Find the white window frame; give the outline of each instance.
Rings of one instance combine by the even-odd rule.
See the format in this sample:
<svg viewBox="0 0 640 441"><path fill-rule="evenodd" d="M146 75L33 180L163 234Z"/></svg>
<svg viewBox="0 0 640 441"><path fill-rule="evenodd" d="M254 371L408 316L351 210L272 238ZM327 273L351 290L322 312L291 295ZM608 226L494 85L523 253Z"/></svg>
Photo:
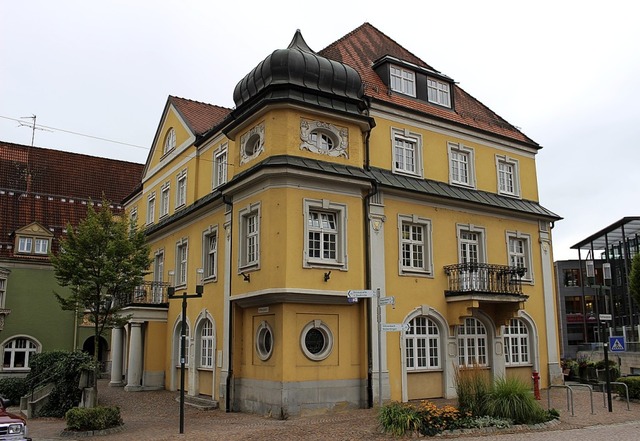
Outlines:
<svg viewBox="0 0 640 441"><path fill-rule="evenodd" d="M147 215L146 224L149 225L154 223L155 219L155 211L156 199L156 195L155 191L149 194L147 201Z"/></svg>
<svg viewBox="0 0 640 441"><path fill-rule="evenodd" d="M331 354L334 344L334 339L333 334L329 326L320 320L315 319L308 323L302 330L300 340L301 349L307 358L313 361L321 361L327 358ZM306 340L307 334L312 330L320 332L323 336L324 342L323 348L319 351L314 353L309 350Z"/></svg>
<svg viewBox="0 0 640 441"><path fill-rule="evenodd" d="M137 227L138 220L138 216L137 207L133 207L130 212L129 219L130 217L130 221L133 226Z"/></svg>
<svg viewBox="0 0 640 441"><path fill-rule="evenodd" d="M511 318L508 326L503 326L504 347L505 361L505 366L529 366L532 364L530 360L531 353L529 332L525 322L518 318Z"/></svg>
<svg viewBox="0 0 640 441"><path fill-rule="evenodd" d="M240 166L250 161L261 154L265 148L265 123L261 122L240 137Z"/></svg>
<svg viewBox="0 0 640 441"><path fill-rule="evenodd" d="M176 258L175 267L175 283L174 281L176 287L182 287L186 286L188 278L188 239L182 239L176 243L176 253L175 260Z"/></svg>
<svg viewBox="0 0 640 441"><path fill-rule="evenodd" d="M199 340L198 349L199 362L198 364L199 368L208 369L213 369L214 365L214 340L215 334L212 320L208 317L201 319L198 328L198 336Z"/></svg>
<svg viewBox="0 0 640 441"><path fill-rule="evenodd" d="M274 337L273 330L270 324L265 320L263 320L258 327L256 331L255 337L256 343L255 341L256 351L259 359L263 361L267 361L273 353L274 347Z"/></svg>
<svg viewBox="0 0 640 441"><path fill-rule="evenodd" d="M217 280L218 250L219 242L218 229L218 225L212 226L203 233L203 258L204 280ZM215 239L214 247L212 249L211 238Z"/></svg>
<svg viewBox="0 0 640 441"><path fill-rule="evenodd" d="M405 215L399 214L398 219L399 267L399 273L402 275L433 275L432 242L432 227L431 220L426 218L415 215ZM421 265L416 265L416 261L421 252L422 255L421 260ZM421 231L421 238L416 238L413 234ZM405 256L408 251L410 263L407 264ZM409 228L409 238L405 233L405 227Z"/></svg>
<svg viewBox="0 0 640 441"><path fill-rule="evenodd" d="M238 268L240 271L248 269L258 269L260 266L260 239L261 209L260 203L254 203L239 211L240 230L240 247Z"/></svg>
<svg viewBox="0 0 640 441"><path fill-rule="evenodd" d="M160 197L160 210L159 217L161 218L169 214L170 194L170 183L166 182L161 188Z"/></svg>
<svg viewBox="0 0 640 441"><path fill-rule="evenodd" d="M187 171L186 169L178 173L176 177L176 203L175 208L177 209L185 206L187 198Z"/></svg>
<svg viewBox="0 0 640 441"><path fill-rule="evenodd" d="M163 148L163 155L164 155L175 149L176 145L176 134L175 130L172 126L166 133Z"/></svg>
<svg viewBox="0 0 640 441"><path fill-rule="evenodd" d="M46 238L35 238L34 241L35 244L34 249L34 254L41 255L47 255L49 251L49 248L50 240Z"/></svg>
<svg viewBox="0 0 640 441"><path fill-rule="evenodd" d="M516 197L520 197L519 168L519 163L517 159L514 159L507 156L496 155L497 190L499 194ZM511 170L504 169L504 167L507 167ZM508 178L512 181L510 183Z"/></svg>
<svg viewBox="0 0 640 441"><path fill-rule="evenodd" d="M475 166L474 149L461 144L449 142L448 145L449 167L449 180L450 184L463 186L473 188L476 186L475 179ZM466 158L466 179L460 178L460 166L457 164L464 163L464 161L460 161L460 158Z"/></svg>
<svg viewBox="0 0 640 441"><path fill-rule="evenodd" d="M33 250L33 238L31 237L20 236L18 239L18 253L31 254Z"/></svg>
<svg viewBox="0 0 640 441"><path fill-rule="evenodd" d="M391 134L392 146L392 161L393 171L397 173L420 177L423 175L422 158L422 135L403 129L392 128ZM413 154L407 154L409 150L408 145L413 145ZM411 158L413 162L413 168L410 167L406 158ZM400 151L404 154L399 155ZM401 161L397 160L402 157Z"/></svg>
<svg viewBox="0 0 640 441"><path fill-rule="evenodd" d="M428 101L442 106L444 107L451 108L451 87L449 83L433 78L427 77L427 89Z"/></svg>
<svg viewBox="0 0 640 441"><path fill-rule="evenodd" d="M416 78L414 72L395 65L390 65L390 86L391 90L410 96L416 97Z"/></svg>
<svg viewBox="0 0 640 441"><path fill-rule="evenodd" d="M31 355L40 352L41 345L36 340L24 335L18 335L11 338L3 343L3 364L2 371L26 371L30 370L29 363L29 359ZM16 353L24 354L23 362L24 362L23 366L16 366ZM16 347L18 341L24 341L25 347ZM8 366L4 363L8 355L9 361Z"/></svg>
<svg viewBox="0 0 640 441"><path fill-rule="evenodd" d="M308 268L326 268L347 269L347 206L344 204L336 203L326 199L303 199L304 221L304 234L303 267ZM310 235L318 232L321 236L320 242L324 242L322 237L325 233L330 234L335 234L336 240L335 258L325 257L322 252L320 256L311 256ZM329 232L323 232L322 228L316 228L310 224L312 213L326 213L331 214L335 217L336 226L335 231Z"/></svg>
<svg viewBox="0 0 640 441"><path fill-rule="evenodd" d="M533 281L532 258L531 244L532 244L531 236L528 234L522 233L518 231L506 231L506 239L508 262L508 266L522 266L527 269L521 280L531 282ZM521 249L513 248L517 241L522 245Z"/></svg>
<svg viewBox="0 0 640 441"><path fill-rule="evenodd" d="M457 224L456 227L457 231L458 251L458 258L459 263L483 263L487 262L486 249L486 232L484 228L475 225L467 224ZM464 251L466 245L470 245L475 243L477 246L476 260L467 258L469 253L467 246L467 251ZM477 234L477 239L475 240L463 237L466 233Z"/></svg>
<svg viewBox="0 0 640 441"><path fill-rule="evenodd" d="M442 370L441 362L443 357L440 341L440 331L435 321L429 317L421 315L416 317L409 321L409 330L404 334L405 342L405 356L406 370L409 372L436 370Z"/></svg>
<svg viewBox="0 0 640 441"><path fill-rule="evenodd" d="M228 164L228 144L225 143L220 147L214 151L213 156L213 189L221 186L227 182Z"/></svg>
<svg viewBox="0 0 640 441"><path fill-rule="evenodd" d="M481 321L474 317L466 317L461 325L456 325L456 333L458 348L458 363L460 367L475 367L473 366L485 367L489 367L489 338L486 326Z"/></svg>

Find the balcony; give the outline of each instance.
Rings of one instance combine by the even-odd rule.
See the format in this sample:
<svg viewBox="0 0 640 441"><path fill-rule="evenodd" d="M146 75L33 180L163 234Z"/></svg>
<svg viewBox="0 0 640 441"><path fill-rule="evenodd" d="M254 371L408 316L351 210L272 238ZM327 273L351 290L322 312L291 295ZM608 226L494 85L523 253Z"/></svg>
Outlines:
<svg viewBox="0 0 640 441"><path fill-rule="evenodd" d="M144 281L143 284L135 288L133 292L127 297L125 304L128 305L161 305L166 306L168 303L167 289L169 285L169 282Z"/></svg>
<svg viewBox="0 0 640 441"><path fill-rule="evenodd" d="M471 315L473 309L482 309L489 312L497 322L505 323L516 314L519 309L523 309L528 296L522 292L522 278L526 272L525 268L483 263L464 263L445 266L444 270L448 280L448 286L444 293L449 307L448 319L453 323L460 323L462 317Z"/></svg>

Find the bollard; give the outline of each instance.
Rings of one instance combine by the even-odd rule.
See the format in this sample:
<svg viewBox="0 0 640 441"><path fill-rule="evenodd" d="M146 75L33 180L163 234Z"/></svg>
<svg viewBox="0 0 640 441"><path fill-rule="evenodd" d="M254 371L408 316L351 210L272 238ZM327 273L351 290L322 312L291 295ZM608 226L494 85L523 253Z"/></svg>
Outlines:
<svg viewBox="0 0 640 441"><path fill-rule="evenodd" d="M533 371L532 376L533 381L534 385L534 395L536 400L541 400L540 389L540 384L539 386L540 378L539 374L537 371Z"/></svg>

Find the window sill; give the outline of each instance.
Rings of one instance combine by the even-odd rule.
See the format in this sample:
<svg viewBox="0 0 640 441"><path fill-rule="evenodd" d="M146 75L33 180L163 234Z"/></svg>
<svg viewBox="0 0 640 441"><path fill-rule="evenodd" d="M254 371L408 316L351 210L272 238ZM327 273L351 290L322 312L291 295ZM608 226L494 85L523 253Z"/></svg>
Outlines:
<svg viewBox="0 0 640 441"><path fill-rule="evenodd" d="M214 370L214 368L212 367L202 367L202 366L197 368L198 371L209 372L213 372Z"/></svg>
<svg viewBox="0 0 640 441"><path fill-rule="evenodd" d="M400 272L399 276L416 277L420 277L433 278L433 274L431 271L427 271L414 269L406 269L402 268Z"/></svg>
<svg viewBox="0 0 640 441"><path fill-rule="evenodd" d="M211 283L217 282L217 276L213 275L215 276L210 276L203 279L204 284Z"/></svg>
<svg viewBox="0 0 640 441"><path fill-rule="evenodd" d="M319 260L306 260L304 263L304 268L314 268L327 269L346 270L346 265L342 263L338 262L325 261Z"/></svg>
<svg viewBox="0 0 640 441"><path fill-rule="evenodd" d="M421 178L423 177L422 174L414 172L411 172L399 169L393 169L393 173L396 174L405 176L410 177L417 178Z"/></svg>
<svg viewBox="0 0 640 441"><path fill-rule="evenodd" d="M439 367L440 368L430 368L410 369L412 370L407 369L407 374L411 374L430 373L441 373L444 371L443 369Z"/></svg>

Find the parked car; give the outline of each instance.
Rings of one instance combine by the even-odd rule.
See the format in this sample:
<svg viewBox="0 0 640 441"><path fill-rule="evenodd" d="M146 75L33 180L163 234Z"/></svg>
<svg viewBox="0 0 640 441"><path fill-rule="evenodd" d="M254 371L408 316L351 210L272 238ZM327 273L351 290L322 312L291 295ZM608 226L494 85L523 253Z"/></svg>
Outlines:
<svg viewBox="0 0 640 441"><path fill-rule="evenodd" d="M25 419L17 415L7 412L7 408L9 404L8 400L0 397L0 440L5 441L31 441L31 438L28 438L27 433L27 427Z"/></svg>

